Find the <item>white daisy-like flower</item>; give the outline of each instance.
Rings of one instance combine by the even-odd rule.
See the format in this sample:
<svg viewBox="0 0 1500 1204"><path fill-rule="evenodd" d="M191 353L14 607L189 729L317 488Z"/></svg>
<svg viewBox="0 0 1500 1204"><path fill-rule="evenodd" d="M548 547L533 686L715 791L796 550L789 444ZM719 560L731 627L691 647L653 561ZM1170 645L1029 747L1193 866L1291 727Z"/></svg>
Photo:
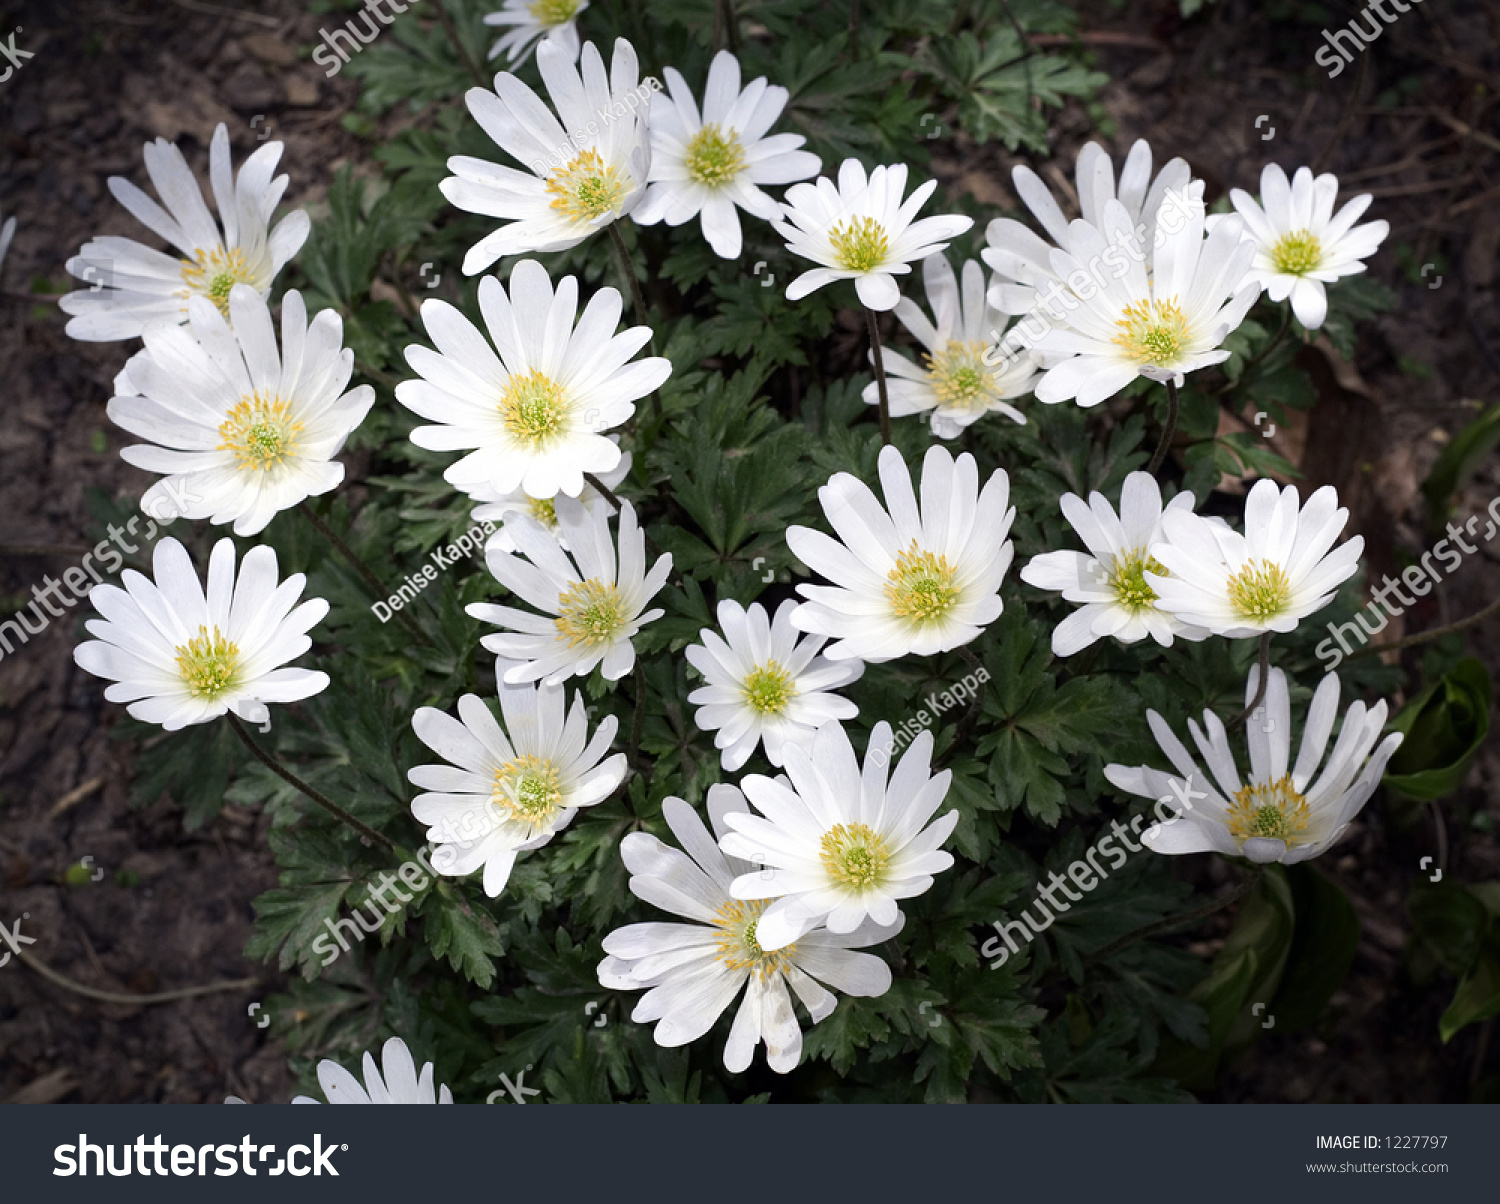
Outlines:
<svg viewBox="0 0 1500 1204"><path fill-rule="evenodd" d="M932 432L939 438L952 439L987 413L999 413L1023 425L1025 416L1006 401L1029 394L1038 375L1034 358L1024 351L1006 356L1002 366L986 345L987 332L1000 336L1007 320L987 302L982 266L972 259L963 265L962 289L945 255L936 253L923 261L924 288L936 322L930 321L913 300L903 296L895 307L895 316L926 349L925 366L919 366L893 348L885 351L891 417L930 412ZM866 404L879 405L879 383L873 382L861 394Z"/></svg>
<svg viewBox="0 0 1500 1204"><path fill-rule="evenodd" d="M166 209L133 184L117 176L107 180L111 193L136 219L182 253L180 259L124 237L106 236L90 240L64 267L90 287L63 296L58 305L72 317L65 328L68 336L85 341L112 341L138 337L151 322L188 320L190 297L204 296L228 317L230 290L243 283L266 297L277 274L306 241L311 228L307 213L294 210L268 231L269 222L290 177L272 177L284 147L280 141L266 143L247 158L237 175L233 175L228 130L221 122L210 144L210 183L219 215L217 222L179 148L162 138L145 146L146 169Z"/></svg>
<svg viewBox="0 0 1500 1204"><path fill-rule="evenodd" d="M470 498L480 503L472 512L473 521L497 523L499 527L488 540L487 547L492 545L502 552L516 552L516 544L503 524L518 515L528 516L560 536L553 499L532 498L521 487L503 494L485 483L468 489ZM613 491L628 475L632 461L632 453L622 452L619 464L611 471L598 474L598 481ZM589 512L598 506L604 506L609 514L613 512L613 505L592 486L586 483L578 499ZM611 440L617 443L619 437L611 435Z"/></svg>
<svg viewBox="0 0 1500 1204"><path fill-rule="evenodd" d="M619 516L618 552L609 531L608 506L586 510L578 500L560 496L555 503L558 530L555 534L530 517L518 516L508 524L519 554L507 554L492 545L486 548L486 563L497 581L543 614L487 603L473 603L465 609L471 616L507 629L480 642L500 657L516 663L505 671L510 684L541 680L552 686L573 675L587 675L598 665L607 680L617 680L632 670L636 659L632 639L642 626L666 613L662 609L643 610L671 574L672 556L664 553L646 572L644 538L631 505L626 501Z"/></svg>
<svg viewBox="0 0 1500 1204"><path fill-rule="evenodd" d="M132 717L174 731L230 713L257 725L268 719L268 703L295 702L323 691L330 682L326 673L285 666L311 648L306 632L324 618L330 606L323 598L296 604L307 581L300 572L280 582L275 551L264 544L246 552L236 578L234 542L227 537L217 542L210 555L206 594L184 546L170 536L156 543L153 559L154 582L131 568L122 573L123 588L100 583L87 596L103 619L87 621L86 628L95 638L76 647L74 661L86 671L115 682L104 690L107 701L125 703Z"/></svg>
<svg viewBox="0 0 1500 1204"><path fill-rule="evenodd" d="M502 256L567 249L633 210L642 198L652 158L646 116L653 88L640 84L637 57L629 42L617 38L608 76L594 43L583 45L580 65L561 47L549 39L537 47L536 62L556 111L549 110L533 90L507 71L496 76L494 92L475 87L466 94L467 107L488 136L506 153L528 167L525 171L467 156L452 156L446 166L455 174L439 183L443 195L459 209L504 220L504 224L467 251L461 268L466 275L478 274Z"/></svg>
<svg viewBox="0 0 1500 1204"><path fill-rule="evenodd" d="M1320 328L1328 312L1325 284L1366 270L1363 260L1372 255L1390 232L1387 220L1354 225L1373 200L1369 193L1356 196L1333 213L1338 191L1338 177L1328 172L1315 177L1309 167L1300 167L1290 182L1281 166L1267 163L1261 176L1261 204L1240 188L1231 190L1230 201L1244 221L1245 237L1256 247L1250 270L1274 303L1289 300L1297 319L1309 330Z"/></svg>
<svg viewBox="0 0 1500 1204"><path fill-rule="evenodd" d="M878 464L887 507L882 507L869 487L849 473L837 473L819 491L820 504L838 539L798 525L787 529L787 544L800 561L835 584L831 586L800 584L797 591L807 600L791 614L794 628L837 639L824 654L833 661L854 658L879 663L910 654L928 655L967 644L1003 612L999 589L1015 551L1008 535L1016 510L1008 504L1008 476L998 469L980 491L975 457L965 452L955 460L943 447L929 447L922 468L920 506L905 462L895 447L882 447Z"/></svg>
<svg viewBox="0 0 1500 1204"><path fill-rule="evenodd" d="M627 773L624 753L605 756L618 728L615 716L605 717L589 740L587 711L582 692L575 693L566 717L563 686L512 685L504 679L505 662L498 663L497 675L504 730L478 695L465 694L458 701L458 720L430 706L417 709L412 725L420 740L450 763L418 766L408 772L409 781L426 791L411 801L412 816L428 826L426 837L437 845L431 865L445 876L464 877L483 867L484 892L492 899L502 892L519 853L543 846L571 821L578 808L592 806L609 797Z"/></svg>
<svg viewBox="0 0 1500 1204"><path fill-rule="evenodd" d="M1049 308L1048 298L1056 296L1058 278L1050 256L1054 246L1071 252L1074 235L1069 221L1048 188L1031 168L1018 164L1011 173L1017 194L1052 240L1050 244L1021 222L1005 217L993 219L986 230L987 247L980 255L997 275L990 288L991 303L1003 314L1025 314L1038 307ZM1081 148L1074 169L1082 221L1101 229L1106 203L1117 200L1125 210L1131 241L1121 247L1121 253L1149 257L1155 244L1158 215L1164 203L1182 204L1188 194L1192 173L1185 160L1174 158L1152 179L1152 151L1143 138L1131 146L1117 183L1111 156L1093 141Z"/></svg>
<svg viewBox="0 0 1500 1204"><path fill-rule="evenodd" d="M1200 201L1173 223L1162 222L1149 264L1125 257L1123 273L1106 275L1088 270L1112 245L1129 236L1130 216L1119 200L1105 202L1100 229L1080 220L1072 224L1070 250L1053 250L1050 258L1057 278L1080 285L1065 284L1046 333L1036 340L1034 348L1051 365L1033 390L1040 401L1051 403L1074 400L1081 406L1092 406L1112 396L1139 376L1182 384L1184 374L1225 360L1230 353L1221 346L1228 334L1237 328L1261 291L1258 282L1245 275L1254 249L1241 241L1240 219L1226 216L1205 239L1205 212Z"/></svg>
<svg viewBox="0 0 1500 1204"><path fill-rule="evenodd" d="M345 466L334 458L374 404L374 390L366 384L345 391L353 371L354 353L342 344L342 319L335 309L322 310L309 324L301 294L289 290L282 302L280 349L266 300L249 285L235 285L229 296L229 321L206 298L191 298L188 328L158 323L144 332L145 348L128 362L128 382L138 393L113 397L106 412L118 426L149 442L127 446L120 453L127 464L166 475L143 494L142 509L157 514L165 504L184 517L233 524L236 535L261 532L277 513L341 484Z"/></svg>
<svg viewBox="0 0 1500 1204"><path fill-rule="evenodd" d="M910 273L910 264L942 251L950 240L973 226L971 217L947 214L914 221L915 215L938 185L934 179L920 186L902 203L908 176L907 165L876 166L868 176L858 160L846 159L839 168L837 185L826 176L788 188L782 207L784 219L773 224L791 252L820 264L796 278L787 289L786 298L796 301L834 280L853 279L860 302L874 312L894 309L901 293L893 276Z"/></svg>
<svg viewBox="0 0 1500 1204"><path fill-rule="evenodd" d="M1260 480L1247 495L1243 533L1185 510L1169 511L1162 516L1163 541L1150 546L1149 555L1170 575L1158 575L1147 565L1143 579L1157 595L1157 607L1190 624L1232 639L1268 632L1291 632L1301 619L1327 605L1341 583L1356 571L1364 540L1359 534L1333 549L1349 518L1332 486L1321 486L1302 507L1294 485L1279 491L1274 481Z"/></svg>
<svg viewBox="0 0 1500 1204"><path fill-rule="evenodd" d="M699 634L703 642L684 649L688 661L705 678L706 685L690 693L687 701L699 706L695 719L700 730L716 732L715 745L720 750L723 769L732 772L741 768L763 740L767 759L775 766L782 766L786 744L809 741L824 722L852 719L859 713L855 703L827 692L849 684L861 677L865 665L857 660L834 662L817 655L826 641L819 637L799 637L790 619L798 603L788 599L779 606L772 622L759 602L747 608L728 598L719 602L717 612L724 636L704 627Z"/></svg>
<svg viewBox="0 0 1500 1204"><path fill-rule="evenodd" d="M317 1069L318 1080L329 1104L453 1104L452 1093L446 1084L434 1093L434 1063L424 1063L419 1077L414 1060L407 1046L400 1038L392 1037L386 1041L382 1049L383 1077L370 1052L363 1054L364 1084L338 1063L328 1059L321 1061ZM296 1096L291 1103L299 1105L316 1105L324 1102L308 1096ZM244 1100L230 1095L225 1104L245 1104Z"/></svg>
<svg viewBox="0 0 1500 1204"><path fill-rule="evenodd" d="M435 350L414 343L405 350L408 363L423 379L403 382L395 388L398 401L435 425L416 427L410 436L414 444L432 450L473 450L445 470L444 478L466 493L485 487L502 497L520 488L531 498L550 499L560 493L577 498L585 486L584 475L614 472L622 458L618 443L601 433L627 421L635 412L634 402L660 386L671 373L671 362L663 356L631 360L652 337L649 327L632 327L617 333L622 311L620 292L608 286L597 290L579 317L577 277L563 277L555 291L544 267L529 259L514 266L508 292L494 276L479 281L478 300L488 339L456 307L435 298L424 302L420 313Z"/></svg>
<svg viewBox="0 0 1500 1204"><path fill-rule="evenodd" d="M762 946L759 926L767 904L733 897L731 887L737 877L756 870L756 865L727 856L714 844L715 837L725 837L728 819L749 814L742 794L732 786L714 785L707 796L713 835L692 807L680 798L668 797L663 804L663 817L683 848L679 850L646 833L630 832L620 843L621 856L632 875L629 886L636 896L692 923L638 923L618 929L605 936L598 981L609 989L647 991L631 1013L637 1023L657 1022L653 1035L658 1046L683 1046L704 1035L745 988L722 1056L726 1069L739 1074L750 1066L757 1044L765 1042L769 1067L780 1074L792 1071L801 1059L802 1035L791 998L793 993L817 1024L835 1009L837 999L822 983L852 996L877 997L889 990L893 978L888 965L876 955L852 951L896 936L905 920L898 911L889 926L867 922L842 935L818 928L773 951Z"/></svg>
<svg viewBox="0 0 1500 1204"><path fill-rule="evenodd" d="M1054 629L1051 644L1055 656L1072 656L1101 638L1112 637L1128 645L1148 636L1168 648L1176 637L1196 642L1208 638L1209 631L1186 623L1157 606L1157 596L1144 575L1149 571L1165 576L1167 571L1151 557L1151 548L1162 541L1163 509L1159 484L1145 471L1128 474L1122 489L1119 516L1104 495L1093 491L1087 504L1072 492L1063 494L1060 503L1063 514L1088 548L1088 553L1059 550L1036 555L1019 573L1022 580L1039 589L1061 591L1065 601L1084 604ZM1173 496L1164 513L1192 512L1194 496L1185 490Z"/></svg>
<svg viewBox="0 0 1500 1204"><path fill-rule="evenodd" d="M730 894L740 900L774 900L758 919L757 940L766 951L781 949L821 923L836 935L853 932L867 921L886 927L901 920L896 901L921 895L932 886L934 875L951 867L954 857L940 848L959 821L956 809L932 820L947 795L952 771L929 775L933 736L929 730L919 734L886 779L894 745L891 726L882 720L872 733L862 769L843 726L832 721L819 729L810 745L791 745L786 749L785 777L746 776L739 785L760 814L730 813L725 820L731 831L720 839L721 850L755 866L734 878Z"/></svg>
<svg viewBox="0 0 1500 1204"><path fill-rule="evenodd" d="M484 24L496 27L512 27L491 48L487 57L492 60L505 52L508 64L514 64L526 57L534 43L543 38L566 55L569 62L577 62L580 50L580 41L577 29L577 18L589 5L589 0L505 0L503 10L485 15Z"/></svg>
<svg viewBox="0 0 1500 1204"><path fill-rule="evenodd" d="M1189 719L1192 738L1213 776L1206 778L1184 745L1156 711L1146 712L1154 737L1181 778L1150 767L1107 766L1104 773L1117 788L1140 797L1181 801L1169 819L1157 813L1158 822L1141 834L1143 843L1157 853L1174 855L1210 851L1263 863L1293 864L1317 856L1336 843L1373 793L1403 736L1394 732L1376 747L1388 713L1384 699L1368 709L1360 700L1350 705L1327 763L1318 773L1337 714L1341 686L1335 673L1326 675L1311 701L1296 762L1289 771L1292 726L1287 679L1280 669L1271 669L1264 702L1245 722L1250 756L1249 780L1242 784L1222 721L1205 709L1203 729ZM1246 705L1257 695L1259 665L1252 666L1246 689Z"/></svg>
<svg viewBox="0 0 1500 1204"><path fill-rule="evenodd" d="M17 225L17 218L13 216L7 220L0 222L0 274L3 274L4 263ZM0 213L1 218L4 213Z"/></svg>
<svg viewBox="0 0 1500 1204"><path fill-rule="evenodd" d="M791 132L765 136L785 106L790 93L759 76L741 91L741 68L735 55L722 50L714 58L708 74L702 113L681 74L670 66L664 70L670 98L656 103L651 116L652 161L647 194L632 216L639 225L650 225L663 220L675 227L700 214L703 235L720 258L735 259L742 253L742 234L736 207L766 221L778 220L782 206L760 189L762 185L782 185L806 179L820 171L821 159L800 149L807 139Z"/></svg>

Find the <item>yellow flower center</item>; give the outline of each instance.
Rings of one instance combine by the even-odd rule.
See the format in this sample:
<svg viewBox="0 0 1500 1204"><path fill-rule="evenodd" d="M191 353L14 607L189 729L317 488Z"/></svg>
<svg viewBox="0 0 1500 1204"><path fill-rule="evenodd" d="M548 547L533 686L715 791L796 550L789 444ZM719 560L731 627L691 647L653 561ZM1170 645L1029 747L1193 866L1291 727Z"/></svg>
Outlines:
<svg viewBox="0 0 1500 1204"><path fill-rule="evenodd" d="M829 877L837 884L858 892L883 885L891 855L886 840L864 823L836 824L822 836L819 858Z"/></svg>
<svg viewBox="0 0 1500 1204"><path fill-rule="evenodd" d="M881 223L868 216L837 222L829 231L829 237L838 267L854 272L869 272L883 265L889 253L889 236Z"/></svg>
<svg viewBox="0 0 1500 1204"><path fill-rule="evenodd" d="M686 171L693 180L709 188L719 188L734 179L745 166L745 154L738 136L734 130L722 131L717 123L711 123L703 126L688 144L684 164Z"/></svg>
<svg viewBox="0 0 1500 1204"><path fill-rule="evenodd" d="M192 261L185 261L180 273L186 287L178 296L201 295L209 298L225 318L229 318L229 293L236 283L255 284L255 277L239 248L226 250L216 247L208 250L199 250Z"/></svg>
<svg viewBox="0 0 1500 1204"><path fill-rule="evenodd" d="M1134 613L1155 607L1158 597L1143 575L1148 571L1159 576L1169 576L1167 570L1145 552L1145 548L1138 548L1117 556L1109 580L1109 586L1114 592L1118 603Z"/></svg>
<svg viewBox="0 0 1500 1204"><path fill-rule="evenodd" d="M560 596L558 602L559 614L554 623L558 633L572 647L585 646L594 648L611 642L625 625L625 602L614 584L589 578L573 586Z"/></svg>
<svg viewBox="0 0 1500 1204"><path fill-rule="evenodd" d="M915 539L909 548L898 556L895 567L889 573L884 591L895 615L908 621L912 626L921 627L942 621L958 602L962 591L955 583L956 572L943 556L920 550Z"/></svg>
<svg viewBox="0 0 1500 1204"><path fill-rule="evenodd" d="M505 817L537 831L547 828L562 809L563 798L558 774L551 760L528 755L513 759L496 771L491 802Z"/></svg>
<svg viewBox="0 0 1500 1204"><path fill-rule="evenodd" d="M1121 347L1125 356L1141 365L1168 369L1178 362L1187 344L1189 335L1186 321L1174 298L1170 301L1138 302L1125 307L1117 323L1117 333L1111 341Z"/></svg>
<svg viewBox="0 0 1500 1204"><path fill-rule="evenodd" d="M617 210L627 190L627 182L613 166L606 165L595 150L589 149L580 153L566 166L552 173L546 180L545 190L554 196L550 206L574 221L594 221Z"/></svg>
<svg viewBox="0 0 1500 1204"><path fill-rule="evenodd" d="M541 25L550 27L564 24L573 18L579 7L579 0L535 0L527 6L529 12Z"/></svg>
<svg viewBox="0 0 1500 1204"><path fill-rule="evenodd" d="M1288 577L1279 564L1251 559L1228 581L1228 593L1231 604L1239 617L1252 621L1264 621L1283 613L1291 601L1292 590Z"/></svg>
<svg viewBox="0 0 1500 1204"><path fill-rule="evenodd" d="M199 626L198 635L185 644L176 647L176 661L180 675L190 694L197 698L215 700L233 687L239 673L239 650L235 644L227 640L216 626L210 631L206 626Z"/></svg>
<svg viewBox="0 0 1500 1204"><path fill-rule="evenodd" d="M234 453L237 468L243 472L269 473L280 468L295 455L303 424L292 420L290 404L278 398L265 396L257 392L244 398L232 408L218 429L220 441L216 448Z"/></svg>
<svg viewBox="0 0 1500 1204"><path fill-rule="evenodd" d="M771 660L753 670L743 681L742 692L746 704L761 715L780 715L785 709L787 704L795 693L794 679L777 661Z"/></svg>
<svg viewBox="0 0 1500 1204"><path fill-rule="evenodd" d="M715 923L719 930L717 959L732 971L747 970L756 973L763 979L786 971L791 964L796 948L794 943L768 953L762 949L756 939L757 922L769 904L767 900L731 900L717 910Z"/></svg>
<svg viewBox="0 0 1500 1204"><path fill-rule="evenodd" d="M511 376L498 406L505 429L516 442L533 451L542 449L567 432L570 426L570 407L562 387L535 368L527 374Z"/></svg>
<svg viewBox="0 0 1500 1204"><path fill-rule="evenodd" d="M1243 787L1236 794L1227 815L1229 830L1238 843L1256 837L1280 839L1290 846L1303 842L1311 816L1305 797L1294 789L1290 775L1285 775L1277 780Z"/></svg>
<svg viewBox="0 0 1500 1204"><path fill-rule="evenodd" d="M553 499L530 499L528 506L529 515L536 520L549 528L555 529L558 525L555 508L555 503Z"/></svg>
<svg viewBox="0 0 1500 1204"><path fill-rule="evenodd" d="M931 385L938 398L939 406L967 410L984 409L993 395L991 372L983 362L984 347L982 343L950 340L938 351L927 356Z"/></svg>
<svg viewBox="0 0 1500 1204"><path fill-rule="evenodd" d="M1269 256L1275 269L1280 273L1299 276L1307 274L1320 266L1323 256L1319 239L1304 229L1284 235L1270 251Z"/></svg>

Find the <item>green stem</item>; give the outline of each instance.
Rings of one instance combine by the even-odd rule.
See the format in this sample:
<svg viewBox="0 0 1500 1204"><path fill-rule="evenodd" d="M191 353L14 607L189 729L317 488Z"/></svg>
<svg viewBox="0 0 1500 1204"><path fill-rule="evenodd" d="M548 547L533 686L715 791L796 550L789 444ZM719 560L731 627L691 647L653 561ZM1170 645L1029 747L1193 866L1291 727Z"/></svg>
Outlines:
<svg viewBox="0 0 1500 1204"><path fill-rule="evenodd" d="M878 329L878 322L874 311L865 306L865 311L878 390L880 428L882 444L888 446L892 441L887 379L883 361L882 345Z"/></svg>
<svg viewBox="0 0 1500 1204"><path fill-rule="evenodd" d="M1158 445L1146 468L1148 474L1155 476L1166 459L1175 431L1179 414L1179 401L1177 388L1174 380L1169 379L1165 382L1168 396L1168 412Z"/></svg>
<svg viewBox="0 0 1500 1204"><path fill-rule="evenodd" d="M397 848L390 839L370 828L357 818L285 768L273 757L254 742L238 716L232 712L225 712L230 727L255 758L283 780L369 840L395 853Z"/></svg>
<svg viewBox="0 0 1500 1204"><path fill-rule="evenodd" d="M1234 729L1248 721L1263 704L1267 691L1269 671L1269 655L1272 632L1266 631L1261 634L1259 649L1259 670L1256 694L1248 706L1225 726L1229 729Z"/></svg>
<svg viewBox="0 0 1500 1204"><path fill-rule="evenodd" d="M1500 611L1500 598L1478 611L1465 618L1443 626L1420 632L1397 641L1367 646L1351 654L1348 660L1423 644L1476 625Z"/></svg>

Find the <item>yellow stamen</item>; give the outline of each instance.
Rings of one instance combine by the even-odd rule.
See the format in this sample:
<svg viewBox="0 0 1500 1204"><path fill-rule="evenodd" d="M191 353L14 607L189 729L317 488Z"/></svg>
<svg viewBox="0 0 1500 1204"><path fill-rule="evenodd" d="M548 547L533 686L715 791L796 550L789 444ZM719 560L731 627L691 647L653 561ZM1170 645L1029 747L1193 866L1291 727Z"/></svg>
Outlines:
<svg viewBox="0 0 1500 1204"><path fill-rule="evenodd" d="M684 161L685 170L693 180L709 188L718 188L734 179L745 166L745 154L737 133L732 129L722 131L717 123L704 125L688 144Z"/></svg>
<svg viewBox="0 0 1500 1204"><path fill-rule="evenodd" d="M1117 323L1118 332L1111 341L1121 347L1126 357L1143 366L1170 368L1179 361L1187 345L1189 336L1186 320L1174 298L1167 301L1141 301L1125 307Z"/></svg>
<svg viewBox="0 0 1500 1204"><path fill-rule="evenodd" d="M249 267L242 252L237 248L226 250L215 248L197 251L193 261L185 261L181 273L186 288L177 292L177 296L202 295L208 297L227 320L229 316L229 293L236 283L255 284L254 274Z"/></svg>
<svg viewBox="0 0 1500 1204"><path fill-rule="evenodd" d="M959 601L962 591L955 582L956 572L943 557L920 549L915 539L908 549L898 556L895 567L889 573L884 591L895 615L906 620L914 627L922 627L942 621Z"/></svg>
<svg viewBox="0 0 1500 1204"><path fill-rule="evenodd" d="M275 397L269 397L257 392L244 398L232 408L218 430L220 441L216 449L233 452L239 471L267 474L280 469L296 454L304 424L292 420L290 403Z"/></svg>
<svg viewBox="0 0 1500 1204"><path fill-rule="evenodd" d="M1238 616L1249 621L1264 621L1282 614L1290 604L1292 592L1288 577L1280 565L1270 562L1251 559L1228 581L1228 597Z"/></svg>
<svg viewBox="0 0 1500 1204"><path fill-rule="evenodd" d="M625 625L625 603L614 584L590 578L573 586L558 598L559 614L555 621L557 632L573 647L583 646L594 648L610 643Z"/></svg>
<svg viewBox="0 0 1500 1204"><path fill-rule="evenodd" d="M761 715L778 715L785 711L787 704L796 692L793 678L777 661L771 660L753 670L743 681L742 692L746 704Z"/></svg>
<svg viewBox="0 0 1500 1204"><path fill-rule="evenodd" d="M839 885L860 892L884 884L891 853L884 838L864 823L836 824L824 834L821 841L820 860L826 872Z"/></svg>
<svg viewBox="0 0 1500 1204"><path fill-rule="evenodd" d="M175 649L178 670L191 695L198 698L210 700L217 699L235 685L239 671L239 651L236 645L225 638L217 626L211 629L200 625L197 636Z"/></svg>
<svg viewBox="0 0 1500 1204"><path fill-rule="evenodd" d="M795 943L770 952L764 951L755 938L759 918L766 910L769 900L731 900L717 910L715 923L720 930L717 958L731 971L749 970L764 979L786 971L791 964L796 948Z"/></svg>
<svg viewBox="0 0 1500 1204"><path fill-rule="evenodd" d="M552 173L545 182L546 191L554 196L550 206L560 211L573 221L594 221L617 210L628 189L627 183L612 165L606 165L595 150L589 149L580 153L566 166Z"/></svg>
<svg viewBox="0 0 1500 1204"><path fill-rule="evenodd" d="M538 831L546 829L563 808L559 777L551 760L527 755L512 759L495 772L491 802L505 817Z"/></svg>
<svg viewBox="0 0 1500 1204"><path fill-rule="evenodd" d="M1290 847L1303 842L1311 816L1305 797L1294 789L1290 774L1274 781L1246 786L1237 791L1226 817L1231 835L1239 842L1258 837L1280 839Z"/></svg>
<svg viewBox="0 0 1500 1204"><path fill-rule="evenodd" d="M862 217L836 223L828 233L838 267L851 272L869 272L883 265L889 253L889 236L884 226L873 218Z"/></svg>
<svg viewBox="0 0 1500 1204"><path fill-rule="evenodd" d="M1268 253L1275 269L1280 273L1302 276L1318 268L1322 262L1323 255L1319 239L1304 229L1284 235Z"/></svg>

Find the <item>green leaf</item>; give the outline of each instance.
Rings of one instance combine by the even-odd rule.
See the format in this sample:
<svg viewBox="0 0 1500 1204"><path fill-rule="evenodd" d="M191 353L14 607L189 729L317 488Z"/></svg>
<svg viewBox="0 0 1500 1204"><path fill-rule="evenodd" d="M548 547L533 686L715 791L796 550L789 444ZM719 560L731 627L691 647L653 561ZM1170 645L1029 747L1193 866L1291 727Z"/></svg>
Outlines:
<svg viewBox="0 0 1500 1204"><path fill-rule="evenodd" d="M1466 484L1480 464L1500 442L1500 403L1490 407L1453 437L1438 456L1422 485L1422 492L1432 509L1435 522L1440 525L1450 510L1452 498Z"/></svg>
<svg viewBox="0 0 1500 1204"><path fill-rule="evenodd" d="M1406 737L1387 765L1385 784L1417 799L1439 799L1452 794L1461 786L1478 751L1488 736L1492 687L1487 669L1477 660L1467 658L1409 702L1391 722L1391 727Z"/></svg>
<svg viewBox="0 0 1500 1204"><path fill-rule="evenodd" d="M1358 915L1343 889L1305 862L1286 869L1287 879L1292 892L1295 926L1285 969L1271 1007L1278 1032L1312 1026L1346 977L1354 959L1360 935Z"/></svg>

